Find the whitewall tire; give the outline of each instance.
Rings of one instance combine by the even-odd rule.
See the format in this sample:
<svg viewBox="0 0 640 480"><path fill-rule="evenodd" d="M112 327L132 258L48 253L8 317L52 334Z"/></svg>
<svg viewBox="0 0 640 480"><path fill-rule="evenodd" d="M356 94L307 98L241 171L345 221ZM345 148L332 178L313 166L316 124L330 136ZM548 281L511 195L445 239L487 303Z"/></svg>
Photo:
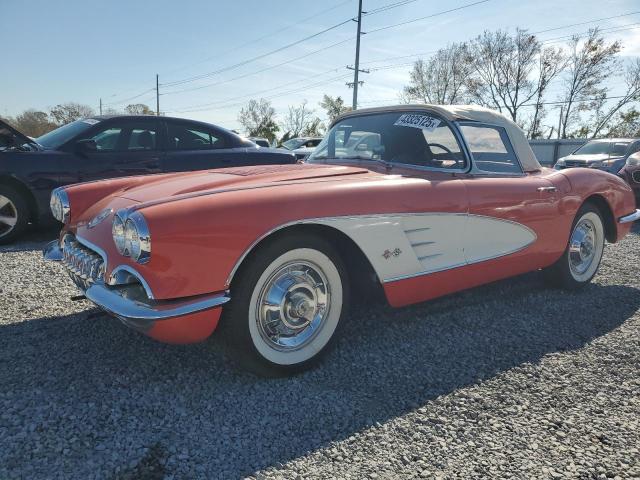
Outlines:
<svg viewBox="0 0 640 480"><path fill-rule="evenodd" d="M269 243L249 258L246 265L236 274L238 279L232 284L230 305L226 309L223 322L235 361L256 373L269 375L289 373L306 369L318 361L332 343L345 312L348 295L346 272L339 256L330 245L321 238L307 235L291 235Z"/></svg>
<svg viewBox="0 0 640 480"><path fill-rule="evenodd" d="M590 204L584 204L577 213L572 226L567 246L561 258L553 265L544 271L548 281L556 286L568 289L577 289L589 283L597 272L603 255L606 235L603 220L598 208Z"/></svg>

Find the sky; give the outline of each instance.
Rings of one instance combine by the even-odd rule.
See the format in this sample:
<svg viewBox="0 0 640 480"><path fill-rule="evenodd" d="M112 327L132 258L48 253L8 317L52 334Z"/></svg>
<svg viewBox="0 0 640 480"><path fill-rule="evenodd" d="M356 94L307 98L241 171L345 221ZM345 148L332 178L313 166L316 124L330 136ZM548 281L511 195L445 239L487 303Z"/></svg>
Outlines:
<svg viewBox="0 0 640 480"><path fill-rule="evenodd" d="M101 98L106 107L121 109L129 103L144 103L155 109L155 74L159 74L160 111L168 115L206 121L238 130L237 112L252 98L269 98L281 120L288 106L305 102L323 119L324 113L318 104L324 94L339 95L350 105L353 91L346 85L353 73L345 67L354 64L356 23L348 20L357 15L358 0L235 0L195 0L169 1L113 0L107 1L79 0L0 0L3 59L0 69L0 115L13 116L28 108L45 110L62 102L79 102L97 109ZM553 29L539 34L539 38L562 46L566 36L600 25L609 40L619 39L624 43L623 58L640 57L640 2L631 0L489 0L469 6L479 0L363 0L363 10L373 13L363 16L360 59L364 84L359 91L359 107L398 103L398 94L408 81L411 62L453 42L468 40L487 30L524 28L532 32ZM612 96L623 86L621 79L612 77ZM618 15L626 16L580 25L570 25ZM463 8L421 20L412 21L458 7ZM383 6L401 3L394 7L374 13ZM316 33L312 39L288 46Z"/></svg>

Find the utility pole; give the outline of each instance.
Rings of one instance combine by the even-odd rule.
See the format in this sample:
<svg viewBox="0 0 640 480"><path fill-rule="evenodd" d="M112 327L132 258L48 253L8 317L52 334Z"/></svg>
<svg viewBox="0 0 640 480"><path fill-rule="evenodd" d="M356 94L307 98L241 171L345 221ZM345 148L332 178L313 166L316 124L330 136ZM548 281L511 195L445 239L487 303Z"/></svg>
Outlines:
<svg viewBox="0 0 640 480"><path fill-rule="evenodd" d="M562 121L563 117L564 105L561 105L560 108L560 112L558 126L558 133L557 138L560 139L561 137L561 133Z"/></svg>
<svg viewBox="0 0 640 480"><path fill-rule="evenodd" d="M370 72L367 70L360 70L359 67L360 45L360 38L362 34L361 30L362 18L362 0L359 0L357 23L356 54L355 52L355 64L353 68L347 67L349 69L354 69L354 79L353 83L347 83L348 86L353 86L354 91L353 94L353 99L352 106L353 110L357 110L358 90L358 86L362 85L363 81L359 81L359 72L368 73Z"/></svg>
<svg viewBox="0 0 640 480"><path fill-rule="evenodd" d="M102 114L102 98L100 98L99 103L99 110L101 116Z"/></svg>
<svg viewBox="0 0 640 480"><path fill-rule="evenodd" d="M158 117L159 115L160 110L159 107L159 76L160 75L156 74L156 113Z"/></svg>

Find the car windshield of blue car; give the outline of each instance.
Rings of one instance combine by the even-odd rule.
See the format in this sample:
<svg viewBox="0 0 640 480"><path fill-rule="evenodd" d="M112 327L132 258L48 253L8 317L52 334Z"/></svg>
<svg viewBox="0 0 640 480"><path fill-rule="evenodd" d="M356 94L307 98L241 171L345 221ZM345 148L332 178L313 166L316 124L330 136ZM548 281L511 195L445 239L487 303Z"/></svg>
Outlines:
<svg viewBox="0 0 640 480"><path fill-rule="evenodd" d="M55 149L61 146L76 136L82 133L98 123L98 120L92 119L82 119L69 123L54 130L35 139L37 143L48 149Z"/></svg>
<svg viewBox="0 0 640 480"><path fill-rule="evenodd" d="M308 163L382 162L389 165L394 164L414 165L428 168L445 169L461 169L466 167L466 160L455 134L447 123L437 116L421 112L412 113L395 112L364 115L345 118L334 125L308 159Z"/></svg>
<svg viewBox="0 0 640 480"><path fill-rule="evenodd" d="M295 138L287 141L283 142L281 146L289 150L294 150L300 148L306 141L305 139Z"/></svg>
<svg viewBox="0 0 640 480"><path fill-rule="evenodd" d="M586 155L609 154L611 145L609 142L589 142L577 149L573 154L576 155Z"/></svg>

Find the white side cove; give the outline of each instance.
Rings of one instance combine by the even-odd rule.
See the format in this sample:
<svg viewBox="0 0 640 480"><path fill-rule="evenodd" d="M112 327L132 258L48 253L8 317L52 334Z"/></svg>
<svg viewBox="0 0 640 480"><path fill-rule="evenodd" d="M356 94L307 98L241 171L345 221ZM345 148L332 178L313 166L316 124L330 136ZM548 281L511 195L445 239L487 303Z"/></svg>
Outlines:
<svg viewBox="0 0 640 480"><path fill-rule="evenodd" d="M323 224L338 229L355 241L370 261L378 276L383 283L441 271L500 257L522 250L534 242L537 238L534 232L524 225L507 220L462 213L430 213L426 214L408 214L319 218L307 220L301 223Z"/></svg>

